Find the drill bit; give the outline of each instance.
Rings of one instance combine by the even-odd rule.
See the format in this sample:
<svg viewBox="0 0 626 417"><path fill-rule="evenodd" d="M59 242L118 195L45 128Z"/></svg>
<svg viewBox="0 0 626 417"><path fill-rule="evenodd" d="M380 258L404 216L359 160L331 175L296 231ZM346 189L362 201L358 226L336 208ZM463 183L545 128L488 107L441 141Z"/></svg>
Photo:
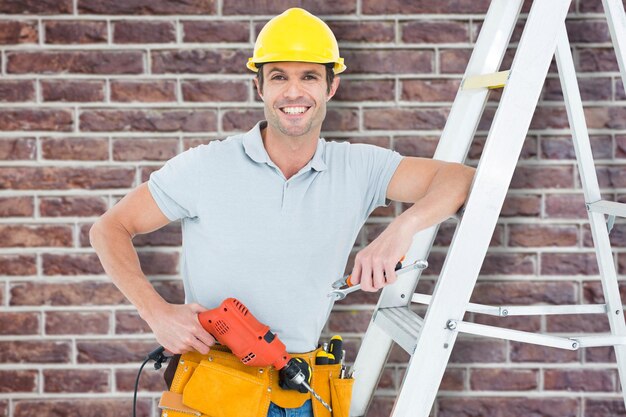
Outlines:
<svg viewBox="0 0 626 417"><path fill-rule="evenodd" d="M332 412L330 405L325 402L320 395L315 392L306 382L307 381L302 381L301 383L306 389L310 391L313 396L320 402L321 402L324 407L330 412Z"/></svg>

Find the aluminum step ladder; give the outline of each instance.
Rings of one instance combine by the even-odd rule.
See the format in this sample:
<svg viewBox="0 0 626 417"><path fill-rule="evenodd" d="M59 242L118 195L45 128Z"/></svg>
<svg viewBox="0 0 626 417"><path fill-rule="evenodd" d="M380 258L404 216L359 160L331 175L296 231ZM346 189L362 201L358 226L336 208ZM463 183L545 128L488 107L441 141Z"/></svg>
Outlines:
<svg viewBox="0 0 626 417"><path fill-rule="evenodd" d="M350 416L364 416L366 412L394 341L412 356L392 412L393 417L428 417L457 336L460 332L574 350L594 346L615 346L621 386L626 388L626 329L609 239L610 228L616 216L626 216L626 205L602 200L598 183L572 57L565 27L565 20L571 0L535 0L532 5L510 71L498 72L524 0L493 0L490 6L434 156L438 160L464 162L486 102L489 88L505 87L481 156L472 187L432 296L414 293L420 274L419 270L405 274L393 285L383 289L353 368L355 379ZM552 59L555 54L574 143L606 304L559 306L510 306L496 307L468 303L494 230ZM611 335L570 338L531 333L471 323L462 320L466 311L500 316L558 314L608 314ZM602 0L623 81L626 87L626 17L621 0ZM427 258L438 228L435 226L416 234L406 258L408 262ZM420 317L409 308L412 302L429 304L425 317Z"/></svg>

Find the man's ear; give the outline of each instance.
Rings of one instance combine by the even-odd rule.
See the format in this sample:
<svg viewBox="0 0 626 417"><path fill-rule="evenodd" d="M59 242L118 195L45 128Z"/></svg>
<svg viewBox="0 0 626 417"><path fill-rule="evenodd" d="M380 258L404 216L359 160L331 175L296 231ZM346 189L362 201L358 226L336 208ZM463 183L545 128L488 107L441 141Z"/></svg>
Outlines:
<svg viewBox="0 0 626 417"><path fill-rule="evenodd" d="M328 101L335 95L340 83L340 77L336 76L335 76L331 85L331 87L327 97L327 101Z"/></svg>
<svg viewBox="0 0 626 417"><path fill-rule="evenodd" d="M263 98L260 86L257 78L256 76L253 80L255 87L257 91L257 93L261 99L262 101L263 99ZM261 68L260 70L262 70Z"/></svg>

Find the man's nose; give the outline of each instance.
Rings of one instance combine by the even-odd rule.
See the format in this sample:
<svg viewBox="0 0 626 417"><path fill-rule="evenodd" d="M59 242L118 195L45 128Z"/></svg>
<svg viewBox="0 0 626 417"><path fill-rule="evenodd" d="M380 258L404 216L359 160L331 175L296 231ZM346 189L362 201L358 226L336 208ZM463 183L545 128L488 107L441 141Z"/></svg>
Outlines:
<svg viewBox="0 0 626 417"><path fill-rule="evenodd" d="M294 98L301 97L302 95L302 87L299 81L300 80L290 80L285 91L284 92L284 96L288 98Z"/></svg>

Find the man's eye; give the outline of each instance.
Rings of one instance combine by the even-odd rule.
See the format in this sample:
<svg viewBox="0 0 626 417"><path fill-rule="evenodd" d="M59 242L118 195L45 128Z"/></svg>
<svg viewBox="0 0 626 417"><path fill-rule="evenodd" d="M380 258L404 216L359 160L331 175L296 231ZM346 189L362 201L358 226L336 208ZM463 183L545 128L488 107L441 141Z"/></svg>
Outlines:
<svg viewBox="0 0 626 417"><path fill-rule="evenodd" d="M285 79L285 77L280 75L276 75L271 78L273 80L281 80Z"/></svg>
<svg viewBox="0 0 626 417"><path fill-rule="evenodd" d="M317 78L316 76L312 75L308 75L303 78L306 80L316 80Z"/></svg>

